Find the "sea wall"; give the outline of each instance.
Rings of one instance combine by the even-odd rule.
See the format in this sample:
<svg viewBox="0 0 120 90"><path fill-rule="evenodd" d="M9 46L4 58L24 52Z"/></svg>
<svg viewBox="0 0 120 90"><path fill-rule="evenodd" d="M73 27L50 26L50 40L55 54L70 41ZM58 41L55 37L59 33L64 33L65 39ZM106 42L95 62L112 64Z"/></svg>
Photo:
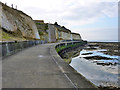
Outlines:
<svg viewBox="0 0 120 90"><path fill-rule="evenodd" d="M86 90L86 89L90 88L94 90L99 90L96 86L87 79L82 75L79 73L71 66L62 59L58 54L55 49L55 48L61 46L69 44L67 43L72 44L72 42L67 42L65 43L56 44L53 46L51 45L50 49L50 53L52 57L57 64L60 68L61 70L65 75L66 77L67 75L67 77L72 83L73 84L77 87L78 90L80 89L81 90L82 88Z"/></svg>
<svg viewBox="0 0 120 90"><path fill-rule="evenodd" d="M70 41L72 42L67 42L61 43L57 45L56 46L55 48L58 53L61 57L67 52L69 51L77 48L85 45L86 43L87 45L87 41Z"/></svg>
<svg viewBox="0 0 120 90"><path fill-rule="evenodd" d="M31 41L20 41L6 42L0 42L0 56L4 57L3 58L10 55L15 54L15 53L20 51L26 48L34 46L39 44L43 44L47 43L47 42L40 40L35 40Z"/></svg>

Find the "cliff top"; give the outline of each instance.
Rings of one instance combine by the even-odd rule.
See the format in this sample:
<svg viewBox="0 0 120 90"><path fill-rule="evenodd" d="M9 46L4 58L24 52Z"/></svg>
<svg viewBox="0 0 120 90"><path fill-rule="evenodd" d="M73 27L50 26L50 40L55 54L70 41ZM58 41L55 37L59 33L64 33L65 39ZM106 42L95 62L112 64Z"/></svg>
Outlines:
<svg viewBox="0 0 120 90"><path fill-rule="evenodd" d="M77 33L71 32L71 34L79 35L81 34Z"/></svg>
<svg viewBox="0 0 120 90"><path fill-rule="evenodd" d="M0 5L2 5L3 9L8 10L14 12L15 9L16 12L20 12L18 13L23 14L31 18L32 20L32 17L31 17L22 11L9 6L8 6L5 4L1 2L0 1Z"/></svg>

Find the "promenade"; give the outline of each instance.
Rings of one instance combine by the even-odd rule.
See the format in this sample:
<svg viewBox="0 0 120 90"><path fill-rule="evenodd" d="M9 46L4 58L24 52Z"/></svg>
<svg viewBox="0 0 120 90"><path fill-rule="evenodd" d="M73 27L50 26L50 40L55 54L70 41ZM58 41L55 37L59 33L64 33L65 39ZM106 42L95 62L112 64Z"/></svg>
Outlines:
<svg viewBox="0 0 120 90"><path fill-rule="evenodd" d="M59 57L55 50L54 45L56 44L43 44L39 45L29 48L26 49L11 56L7 57L2 60L2 87L5 88L76 88L74 89L81 88L96 88L95 86L78 73L70 66Z"/></svg>

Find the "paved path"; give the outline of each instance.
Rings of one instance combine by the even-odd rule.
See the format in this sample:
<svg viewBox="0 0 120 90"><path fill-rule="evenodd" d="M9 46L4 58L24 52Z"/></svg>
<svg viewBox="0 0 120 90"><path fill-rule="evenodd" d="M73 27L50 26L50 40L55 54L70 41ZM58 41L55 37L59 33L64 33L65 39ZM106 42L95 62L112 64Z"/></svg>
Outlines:
<svg viewBox="0 0 120 90"><path fill-rule="evenodd" d="M22 51L14 55L8 57L4 59L2 64L3 74L3 84L2 82L3 88L78 88L76 87L83 88L87 87L90 88L96 88L92 84L80 75L75 71L67 64L56 55L54 50L52 44L46 44L42 45L39 45Z"/></svg>

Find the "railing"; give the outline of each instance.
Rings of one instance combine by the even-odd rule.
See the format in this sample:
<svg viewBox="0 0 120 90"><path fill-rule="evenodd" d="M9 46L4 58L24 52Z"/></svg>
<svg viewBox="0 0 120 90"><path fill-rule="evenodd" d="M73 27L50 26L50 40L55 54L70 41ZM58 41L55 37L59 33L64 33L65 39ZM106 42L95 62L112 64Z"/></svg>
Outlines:
<svg viewBox="0 0 120 90"><path fill-rule="evenodd" d="M5 42L0 42L0 56L5 57L11 55L24 49L30 47L40 44L44 44L48 42L47 41L39 40L35 40L31 41L19 41Z"/></svg>

